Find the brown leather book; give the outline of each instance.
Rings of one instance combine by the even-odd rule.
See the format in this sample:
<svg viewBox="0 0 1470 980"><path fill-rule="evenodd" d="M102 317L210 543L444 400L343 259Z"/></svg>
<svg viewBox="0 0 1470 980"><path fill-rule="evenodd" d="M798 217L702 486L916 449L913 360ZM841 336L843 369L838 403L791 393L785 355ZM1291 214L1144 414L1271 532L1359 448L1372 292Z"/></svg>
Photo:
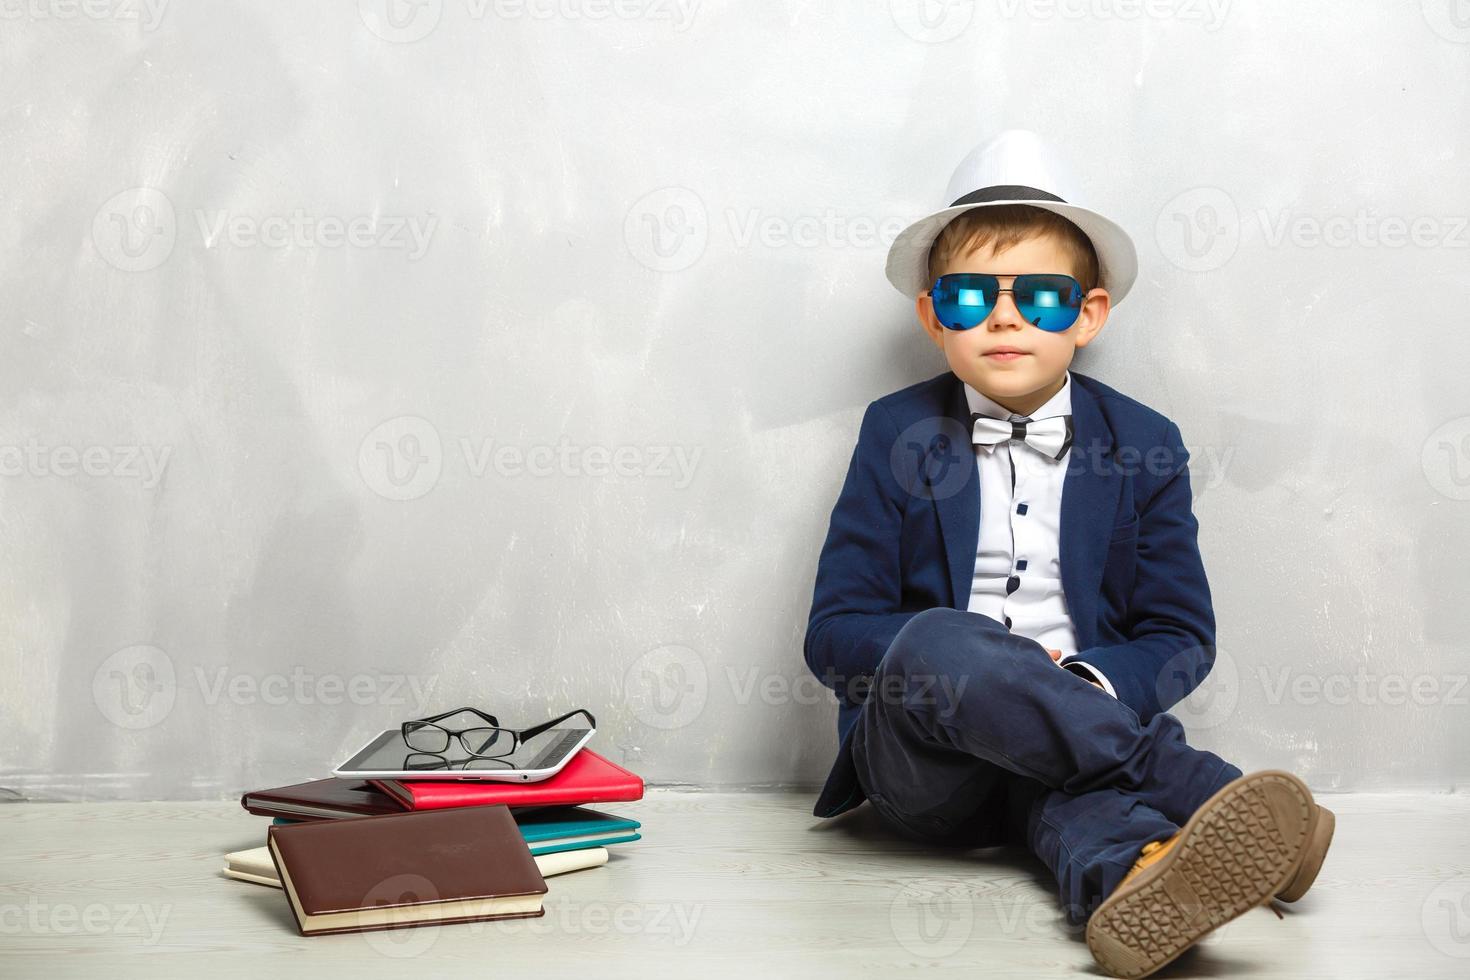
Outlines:
<svg viewBox="0 0 1470 980"><path fill-rule="evenodd" d="M267 844L302 936L505 918L544 916L543 899L548 889L507 806L498 805L270 826Z"/></svg>
<svg viewBox="0 0 1470 980"><path fill-rule="evenodd" d="M404 812L404 806L366 781L329 778L247 793L242 796L241 805L252 814L301 820L334 819Z"/></svg>

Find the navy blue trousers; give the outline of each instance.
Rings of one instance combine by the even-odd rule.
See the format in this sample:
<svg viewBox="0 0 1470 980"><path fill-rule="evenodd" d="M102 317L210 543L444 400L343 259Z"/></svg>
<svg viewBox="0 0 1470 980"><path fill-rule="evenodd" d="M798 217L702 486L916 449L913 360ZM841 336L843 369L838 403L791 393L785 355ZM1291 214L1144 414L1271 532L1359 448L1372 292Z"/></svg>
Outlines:
<svg viewBox="0 0 1470 980"><path fill-rule="evenodd" d="M1040 858L1054 874L1066 922L1080 926L1124 877L1145 843L1170 837L1206 799L1242 772L1214 753L1188 746L1178 719L1164 711L1143 724L1134 710L1055 662L1038 642L1012 633L987 615L938 607L916 615L898 632L874 674L871 689L855 724L851 747L859 781L881 818L906 837L973 847L1020 844Z"/></svg>

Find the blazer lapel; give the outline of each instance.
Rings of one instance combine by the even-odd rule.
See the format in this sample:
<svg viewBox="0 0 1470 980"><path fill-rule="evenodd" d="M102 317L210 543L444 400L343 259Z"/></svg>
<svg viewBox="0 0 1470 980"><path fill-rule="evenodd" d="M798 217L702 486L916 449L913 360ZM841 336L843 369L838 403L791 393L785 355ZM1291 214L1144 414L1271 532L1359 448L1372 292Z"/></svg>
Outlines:
<svg viewBox="0 0 1470 980"><path fill-rule="evenodd" d="M952 607L963 610L967 608L971 592L978 541L981 505L978 470L975 462L972 438L973 425L962 383L957 376L953 376L947 415L958 428L945 424L944 429L953 431L952 440L960 443L948 449L964 467L963 480L947 481L934 493L952 592Z"/></svg>
<svg viewBox="0 0 1470 980"><path fill-rule="evenodd" d="M1123 478L1113 460L1113 436L1093 394L1077 383L1074 372L1072 386L1073 442L1064 479L1060 516L1060 553L1061 579L1070 617L1076 632L1079 652L1095 645L1097 606L1105 561Z"/></svg>

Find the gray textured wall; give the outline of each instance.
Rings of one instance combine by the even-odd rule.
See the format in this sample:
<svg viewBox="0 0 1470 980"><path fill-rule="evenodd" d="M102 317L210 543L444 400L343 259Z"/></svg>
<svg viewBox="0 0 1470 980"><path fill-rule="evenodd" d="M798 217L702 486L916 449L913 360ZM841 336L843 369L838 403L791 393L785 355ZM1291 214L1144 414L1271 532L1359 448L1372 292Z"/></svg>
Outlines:
<svg viewBox="0 0 1470 980"><path fill-rule="evenodd" d="M832 701L806 679L799 651L818 549L866 401L944 368L881 273L886 242L903 222L934 205L958 157L997 128L1029 125L1068 147L1093 202L1135 232L1143 270L1135 290L1077 366L1175 417L1193 450L1202 544L1217 603L1222 654L1211 688L1179 709L1199 740L1247 766L1289 766L1322 788L1453 787L1470 775L1465 551L1470 543L1470 284L1470 24L1451 3L1158 3L1132 15L1120 3L600 4L361 3L3 0L0 15L0 786L33 797L214 797L319 773L375 730L415 711L478 701L519 722L584 704L603 722L596 745L656 782L815 783L834 747Z"/></svg>

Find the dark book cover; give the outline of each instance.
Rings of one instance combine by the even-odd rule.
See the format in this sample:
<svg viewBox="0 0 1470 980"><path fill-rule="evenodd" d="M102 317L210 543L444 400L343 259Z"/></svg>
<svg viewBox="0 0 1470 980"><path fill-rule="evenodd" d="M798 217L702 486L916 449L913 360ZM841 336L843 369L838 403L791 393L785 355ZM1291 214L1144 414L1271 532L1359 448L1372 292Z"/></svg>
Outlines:
<svg viewBox="0 0 1470 980"><path fill-rule="evenodd" d="M302 936L543 915L547 886L508 808L491 806L270 826L267 844Z"/></svg>

